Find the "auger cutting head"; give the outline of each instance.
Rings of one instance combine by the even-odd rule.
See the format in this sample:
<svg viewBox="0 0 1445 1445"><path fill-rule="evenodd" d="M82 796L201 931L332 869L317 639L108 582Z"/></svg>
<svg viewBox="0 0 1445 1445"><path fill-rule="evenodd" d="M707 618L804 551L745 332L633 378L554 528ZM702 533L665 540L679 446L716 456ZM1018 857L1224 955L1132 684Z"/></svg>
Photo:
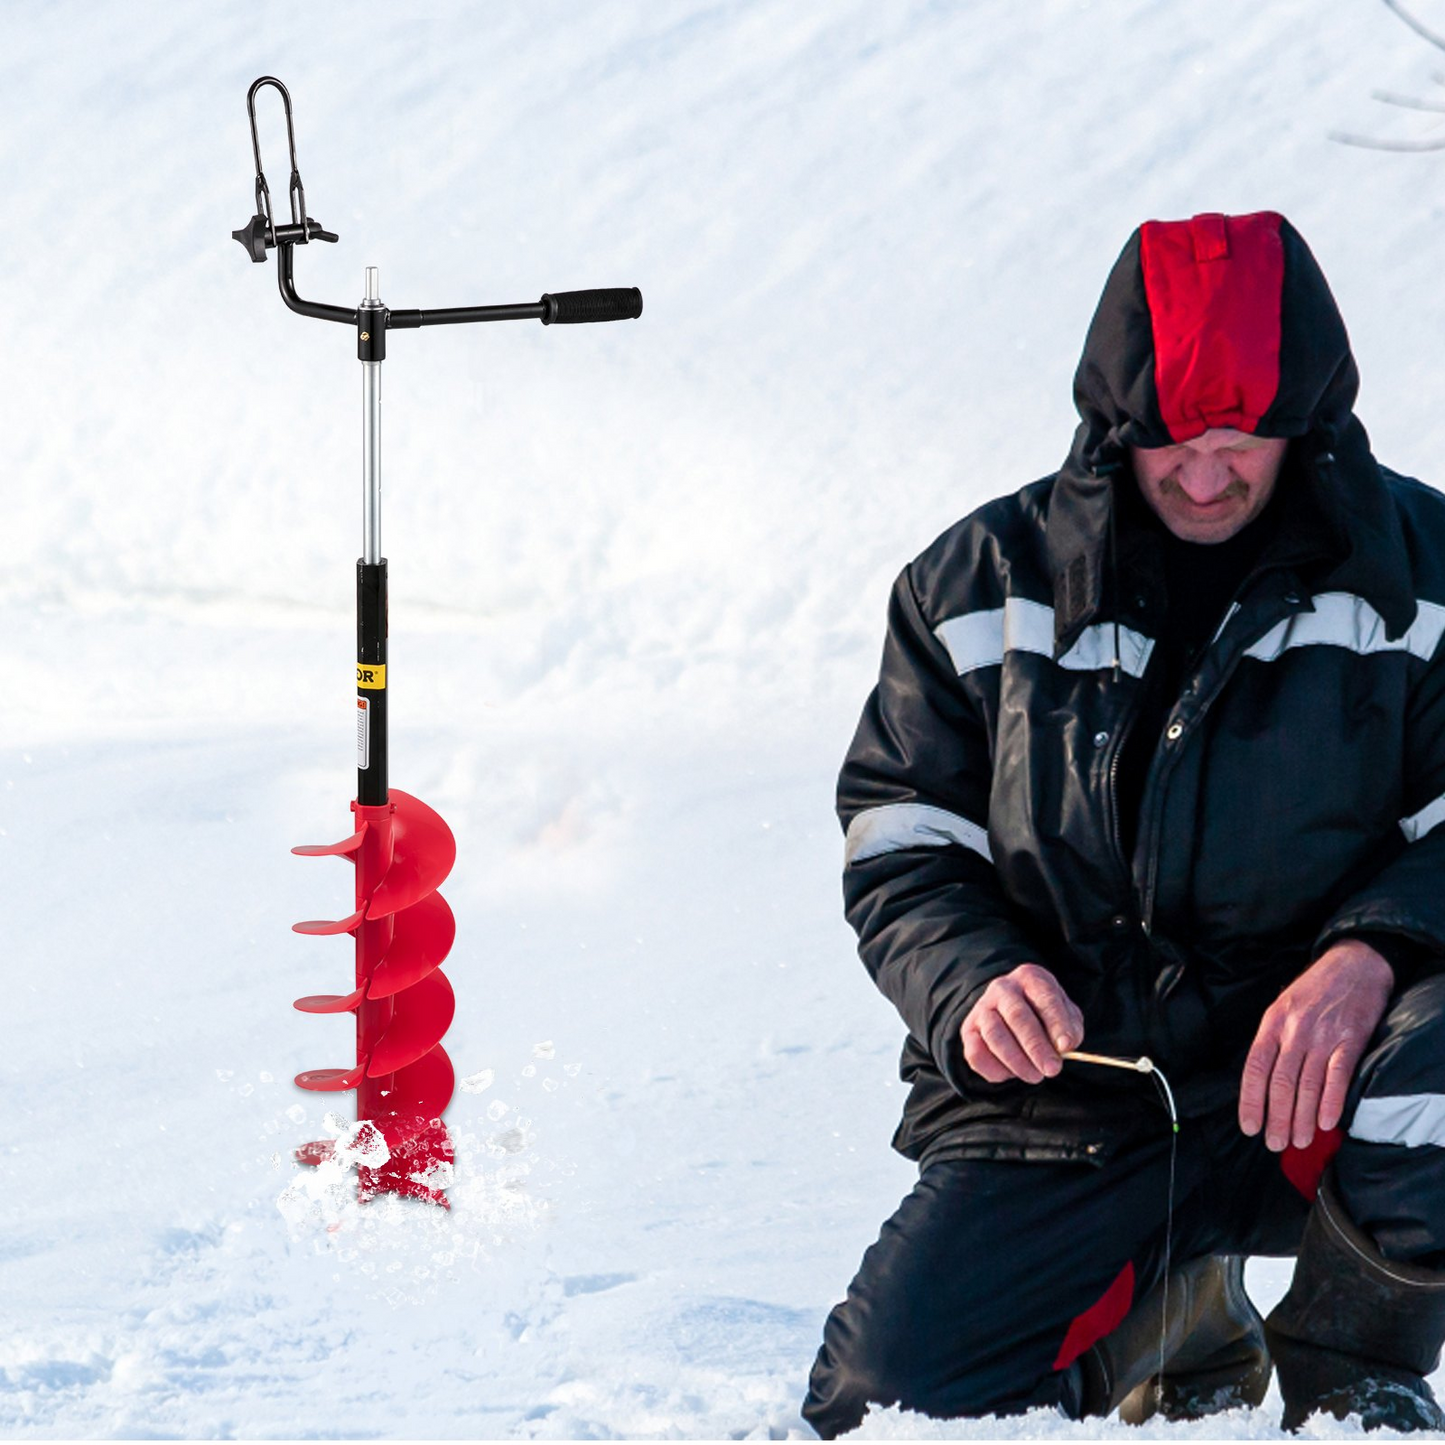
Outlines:
<svg viewBox="0 0 1445 1445"><path fill-rule="evenodd" d="M453 1153L441 1116L452 1096L455 1072L440 1042L453 1018L455 1003L451 985L439 969L454 941L455 921L438 889L452 868L456 845L448 827L433 809L401 790L392 790L387 803L376 807L353 803L358 828L340 843L292 849L302 856L340 856L355 864L355 912L341 920L297 923L293 931L311 935L351 934L355 941L355 988L348 995L310 995L295 1000L294 1008L307 1013L355 1012L357 1057L354 1065L305 1071L296 1077L297 1086L316 1092L358 1091L358 1117L376 1124L391 1155L384 1165L359 1171L362 1197L385 1191L447 1204L443 1190ZM303 1162L315 1163L331 1155L330 1141L318 1141L299 1150Z"/></svg>

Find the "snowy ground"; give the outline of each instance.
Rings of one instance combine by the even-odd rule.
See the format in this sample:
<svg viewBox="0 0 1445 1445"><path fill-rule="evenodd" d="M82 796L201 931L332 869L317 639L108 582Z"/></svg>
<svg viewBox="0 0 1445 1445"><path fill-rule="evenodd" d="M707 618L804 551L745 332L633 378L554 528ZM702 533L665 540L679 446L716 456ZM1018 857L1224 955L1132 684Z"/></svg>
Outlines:
<svg viewBox="0 0 1445 1445"><path fill-rule="evenodd" d="M0 867L10 924L0 1025L0 1432L13 1436L768 1436L791 1432L823 1316L912 1176L886 1146L898 1109L898 1024L858 967L839 911L832 778L875 667L888 581L955 516L1056 466L1070 441L1070 372L1104 272L1139 219L1279 207L1315 245L1350 321L1365 380L1361 411L1390 464L1438 481L1444 434L1431 371L1443 321L1437 159L1351 151L1325 138L1336 127L1428 138L1439 118L1371 105L1374 86L1437 96L1430 50L1377 4L1078 2L664 4L76 4L10 8L0 49L9 335L3 358L5 567L0 579ZM292 1013L290 999L343 981L347 946L287 930L344 902L347 869L286 850L342 835L351 791L351 577L359 530L358 384L348 332L285 313L274 280L226 238L252 206L244 89L267 70L291 86L309 211L342 237L297 261L302 294L353 305L372 263L393 306L528 300L545 289L640 284L648 309L637 324L564 330L522 326L395 335L385 373L385 547L392 560L393 781L436 806L457 832L454 1061L467 1079L448 1116L463 1149L451 1216L308 1201L287 1151L322 1132L322 1109L290 1076L346 1058L346 1024ZM887 1413L865 1435L1105 1437L1118 1427L1051 1419L941 1427ZM1241 1418L1141 1435L1275 1437L1275 1401ZM267 103L262 147L274 193L285 194L284 131ZM1250 1283L1265 1306L1283 1289L1283 1267L1257 1263Z"/></svg>

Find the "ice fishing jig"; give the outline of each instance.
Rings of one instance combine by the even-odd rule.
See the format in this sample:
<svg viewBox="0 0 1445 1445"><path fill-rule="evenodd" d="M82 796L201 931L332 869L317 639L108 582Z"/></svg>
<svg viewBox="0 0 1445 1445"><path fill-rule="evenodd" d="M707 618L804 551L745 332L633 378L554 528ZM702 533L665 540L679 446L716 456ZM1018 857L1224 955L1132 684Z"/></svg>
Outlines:
<svg viewBox="0 0 1445 1445"><path fill-rule="evenodd" d="M287 307L303 316L355 326L363 379L363 554L357 564L357 791L351 835L334 844L295 848L297 855L347 857L355 866L355 911L341 920L297 923L294 931L314 935L352 934L355 942L354 986L349 993L312 995L295 1000L296 1009L315 1014L354 1012L356 1019L356 1061L349 1067L306 1070L294 1082L308 1091L357 1093L357 1116L379 1129L390 1151L386 1163L358 1171L362 1199L386 1192L450 1206L443 1189L453 1147L442 1117L454 1090L454 1070L441 1042L456 1006L451 985L439 969L454 942L455 919L439 891L455 860L455 841L445 822L425 803L389 785L387 755L387 559L380 554L380 376L388 332L437 325L531 319L550 325L634 319L642 314L642 294L634 287L543 294L538 302L423 310L387 308L380 299L377 267L365 268L365 297L355 309L307 301L294 288L294 248L339 238L309 216L297 162L291 97L278 78L263 75L248 89L247 104L256 170L256 212L246 226L232 233L256 263L277 251L279 290ZM288 188L291 221L277 224L262 166L255 103L258 91L274 86L284 105L291 169ZM331 1156L333 1143L319 1140L295 1151L300 1162L316 1164Z"/></svg>

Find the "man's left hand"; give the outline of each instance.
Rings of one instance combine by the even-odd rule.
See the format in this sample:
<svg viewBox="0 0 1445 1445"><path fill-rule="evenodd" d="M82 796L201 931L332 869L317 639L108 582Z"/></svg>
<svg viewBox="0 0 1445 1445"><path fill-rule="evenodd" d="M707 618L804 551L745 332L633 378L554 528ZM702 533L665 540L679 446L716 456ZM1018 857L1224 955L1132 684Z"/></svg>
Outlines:
<svg viewBox="0 0 1445 1445"><path fill-rule="evenodd" d="M1264 1126L1266 1147L1279 1153L1292 1143L1297 1148L1309 1147L1317 1128L1323 1132L1338 1126L1353 1073L1385 1010L1395 983L1392 969L1382 955L1363 941L1345 938L1333 945L1281 994L1264 1014L1244 1067L1239 1108L1240 1127L1252 1137Z"/></svg>

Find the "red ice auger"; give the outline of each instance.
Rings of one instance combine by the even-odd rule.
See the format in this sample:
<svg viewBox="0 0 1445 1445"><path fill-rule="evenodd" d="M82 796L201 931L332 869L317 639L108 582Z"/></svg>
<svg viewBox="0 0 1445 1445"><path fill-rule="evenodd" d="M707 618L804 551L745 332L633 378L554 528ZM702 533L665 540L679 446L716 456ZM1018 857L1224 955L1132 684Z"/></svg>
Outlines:
<svg viewBox="0 0 1445 1445"><path fill-rule="evenodd" d="M256 167L256 215L233 235L258 263L277 250L280 294L289 308L304 316L355 326L363 377L363 555L357 564L357 791L352 832L339 843L294 848L295 854L349 858L355 867L355 911L340 920L297 923L294 931L310 935L352 935L355 941L354 987L348 993L311 995L295 1000L296 1009L313 1014L353 1012L356 1017L356 1061L352 1066L307 1070L294 1080L302 1089L325 1092L357 1091L357 1120L371 1122L385 1138L389 1153L386 1163L358 1170L361 1199L385 1192L449 1205L442 1185L453 1147L441 1117L453 1094L454 1071L441 1041L454 1016L454 992L440 968L454 943L455 919L438 890L453 866L456 845L447 824L425 803L387 784L387 563L380 550L379 378L389 330L458 323L534 319L548 325L633 319L642 313L641 291L625 288L544 294L537 303L422 310L391 310L379 300L376 267L366 267L366 296L356 309L306 301L294 290L294 247L339 238L309 217L297 162L290 95L278 79L265 75L253 83L246 98ZM260 155L254 98L267 85L279 91L284 106L290 156L290 224L275 224ZM317 1141L295 1151L299 1161L317 1165L333 1153L331 1141Z"/></svg>

